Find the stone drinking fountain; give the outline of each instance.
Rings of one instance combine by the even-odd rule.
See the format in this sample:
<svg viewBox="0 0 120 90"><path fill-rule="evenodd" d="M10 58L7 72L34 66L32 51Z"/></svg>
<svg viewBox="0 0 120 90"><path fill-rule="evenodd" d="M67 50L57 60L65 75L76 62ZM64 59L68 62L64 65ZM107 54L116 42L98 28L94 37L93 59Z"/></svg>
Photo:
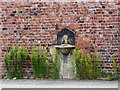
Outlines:
<svg viewBox="0 0 120 90"><path fill-rule="evenodd" d="M75 71L73 69L73 65L75 65L75 61L73 55L73 51L75 47L75 35L73 31L66 28L64 28L64 29L59 32L58 31L57 38L57 45L55 45L55 47L58 51L60 55L61 53L63 57L63 60L60 61L60 78L63 79L74 79L75 75Z"/></svg>

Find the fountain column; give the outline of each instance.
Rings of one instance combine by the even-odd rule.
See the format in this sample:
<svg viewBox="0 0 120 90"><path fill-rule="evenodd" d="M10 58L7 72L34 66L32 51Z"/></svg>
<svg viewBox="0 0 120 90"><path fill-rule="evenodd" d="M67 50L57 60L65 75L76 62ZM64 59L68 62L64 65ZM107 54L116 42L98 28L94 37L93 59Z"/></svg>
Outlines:
<svg viewBox="0 0 120 90"><path fill-rule="evenodd" d="M74 68L73 69L74 59L70 57L73 57L69 54L70 55L63 55L63 62L61 62L61 68L60 72L63 79L74 79L75 77L75 71L73 70Z"/></svg>

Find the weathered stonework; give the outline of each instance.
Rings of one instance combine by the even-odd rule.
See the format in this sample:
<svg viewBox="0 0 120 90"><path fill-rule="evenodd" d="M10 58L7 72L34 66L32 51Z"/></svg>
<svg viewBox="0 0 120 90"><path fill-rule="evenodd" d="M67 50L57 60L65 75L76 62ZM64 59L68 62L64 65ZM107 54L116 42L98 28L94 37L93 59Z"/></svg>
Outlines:
<svg viewBox="0 0 120 90"><path fill-rule="evenodd" d="M111 65L111 57L114 56L119 66L120 64L119 47L120 43L118 42L119 38L119 20L120 12L118 6L120 5L120 1L116 0L112 0L112 2L109 1L99 0L99 2L90 1L86 2L55 2L50 2L34 1L34 0L27 2L20 2L21 0L14 1L7 0L10 2L0 2L0 55L0 70L1 70L0 74L4 77L4 67L3 56L4 52L8 50L10 46L15 45L16 43L20 45L23 41L24 42L27 49L29 50L31 46L36 45L34 46L39 46L39 45L43 46L48 47L57 43L57 33L63 29L68 28L74 31L76 35L76 46L81 49L85 49L86 47L90 47L91 45L97 50L98 50L100 57L102 57L105 62L104 70L112 72Z"/></svg>

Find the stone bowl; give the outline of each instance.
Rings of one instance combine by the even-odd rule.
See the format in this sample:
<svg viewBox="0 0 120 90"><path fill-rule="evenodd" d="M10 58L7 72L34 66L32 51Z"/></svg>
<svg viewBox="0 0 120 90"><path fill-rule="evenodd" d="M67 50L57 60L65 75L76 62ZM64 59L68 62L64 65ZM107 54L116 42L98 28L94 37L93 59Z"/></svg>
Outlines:
<svg viewBox="0 0 120 90"><path fill-rule="evenodd" d="M63 55L68 55L71 51L72 50L76 47L73 45L68 45L70 44L66 45L56 45L55 48L59 50Z"/></svg>

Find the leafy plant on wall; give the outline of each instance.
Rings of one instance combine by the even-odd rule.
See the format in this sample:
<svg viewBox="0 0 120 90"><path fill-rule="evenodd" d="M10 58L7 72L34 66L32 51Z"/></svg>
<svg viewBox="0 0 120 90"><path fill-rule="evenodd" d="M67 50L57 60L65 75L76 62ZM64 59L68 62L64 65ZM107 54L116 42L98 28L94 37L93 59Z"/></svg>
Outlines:
<svg viewBox="0 0 120 90"><path fill-rule="evenodd" d="M98 60L99 60L97 51L95 50L94 54L93 63L93 78L96 78L94 79L98 78L99 79L100 78L100 74L98 66Z"/></svg>
<svg viewBox="0 0 120 90"><path fill-rule="evenodd" d="M117 72L117 65L115 61L115 59L116 58L112 57L112 65L113 73L109 72L101 71L101 75L104 79L105 77L105 80L118 80L119 78L119 76Z"/></svg>
<svg viewBox="0 0 120 90"><path fill-rule="evenodd" d="M36 48L32 48L32 51L30 57L32 66L33 74L35 78L39 78L39 73L38 70L39 72L38 67L39 69L38 64L38 60L37 62L38 58L38 55L35 49Z"/></svg>
<svg viewBox="0 0 120 90"><path fill-rule="evenodd" d="M114 58L112 58L112 66L115 73L116 74L114 74L107 72L106 72L102 69L103 65L103 61L102 59L100 64L99 61L98 61L99 59L97 51L94 52L94 55L92 59L90 56L90 54L87 54L82 50L75 49L74 52L75 59L76 63L76 77L80 79L86 79L84 80L89 79L100 79L105 78L107 80L117 80L119 78L117 74L116 73L116 63ZM100 68L99 66L100 65Z"/></svg>
<svg viewBox="0 0 120 90"><path fill-rule="evenodd" d="M99 75L98 65L97 62L98 64L97 60L97 56L95 56L94 61L96 61L92 63L93 60L92 59L89 54L87 54L82 50L75 49L74 52L75 59L76 63L76 74L77 78L82 79L97 79Z"/></svg>
<svg viewBox="0 0 120 90"><path fill-rule="evenodd" d="M80 53L79 50L76 47L74 51L74 56L75 56L75 63L76 63L76 67L73 67L76 68L75 70L76 70L76 75L79 79L81 75L81 71L83 71L81 70L82 68L81 68L80 60L79 59L80 59ZM80 68L81 68L81 69Z"/></svg>
<svg viewBox="0 0 120 90"><path fill-rule="evenodd" d="M93 79L98 79L105 78L105 80L117 80L119 77L116 70L117 67L114 56L112 59L112 66L114 73L109 73L104 71L101 67L102 67L103 67L103 60L101 58L101 61L102 63L98 63L99 58L96 50L94 53L93 59L90 55L90 54L85 53L83 50L78 50L77 47L74 51L75 61L76 64L74 68L75 68L76 76L77 78L82 80ZM57 52L53 58L53 67L51 70L50 67L51 67L49 63L47 58L47 54L45 50L46 49L42 49L34 47L33 47L30 55L31 63L33 71L33 74L34 78L47 79L50 77L54 79L59 79L60 75L60 60L58 59L62 58ZM5 66L7 74L7 78L11 79L15 78L18 79L22 79L24 77L23 74L24 61L28 55L28 53L23 44L21 47L15 46L10 47L10 51L5 53L4 58ZM99 65L101 66L100 68Z"/></svg>
<svg viewBox="0 0 120 90"><path fill-rule="evenodd" d="M117 65L115 61L115 59L116 58L112 57L112 65L113 71L116 75L117 73Z"/></svg>
<svg viewBox="0 0 120 90"><path fill-rule="evenodd" d="M86 70L85 68L86 72L85 70L86 74L86 78L90 79L94 78L92 76L93 71L92 70L92 61L91 63L92 59L89 54L86 54L85 57L86 57L85 62L85 66Z"/></svg>
<svg viewBox="0 0 120 90"><path fill-rule="evenodd" d="M49 74L50 74L49 65L47 58L47 56L45 50L39 50L41 49L37 50L34 46L32 49L32 51L30 55L31 62L33 71L34 78L39 78L43 79L48 78Z"/></svg>
<svg viewBox="0 0 120 90"><path fill-rule="evenodd" d="M12 73L12 68L11 70L12 66L10 59L9 54L6 52L4 56L5 67L6 69L7 74L7 78L11 79L12 78L13 78L12 74L13 75Z"/></svg>
<svg viewBox="0 0 120 90"><path fill-rule="evenodd" d="M21 79L23 78L23 70L24 60L25 60L27 56L27 52L23 45L22 45L21 49L20 47L19 49L17 45L15 49L15 47L10 47L10 52L7 52L4 56L5 67L6 69L7 74L7 78L12 79L12 78Z"/></svg>
<svg viewBox="0 0 120 90"><path fill-rule="evenodd" d="M59 57L57 51L54 57L53 55L54 68L53 69L53 79L59 79L60 75L60 64L59 60L60 62Z"/></svg>
<svg viewBox="0 0 120 90"><path fill-rule="evenodd" d="M40 59L39 63L40 69L39 67L40 73L40 77L47 78L48 77L50 72L49 67L49 65L46 52L44 49L39 56L39 61Z"/></svg>
<svg viewBox="0 0 120 90"><path fill-rule="evenodd" d="M17 70L15 71L19 71L17 73L19 74L17 75L19 78L23 78L23 73L24 61L26 58L28 54L27 55L27 50L25 49L23 45L22 46L22 47L17 49L16 52L16 62L17 60L16 65Z"/></svg>

